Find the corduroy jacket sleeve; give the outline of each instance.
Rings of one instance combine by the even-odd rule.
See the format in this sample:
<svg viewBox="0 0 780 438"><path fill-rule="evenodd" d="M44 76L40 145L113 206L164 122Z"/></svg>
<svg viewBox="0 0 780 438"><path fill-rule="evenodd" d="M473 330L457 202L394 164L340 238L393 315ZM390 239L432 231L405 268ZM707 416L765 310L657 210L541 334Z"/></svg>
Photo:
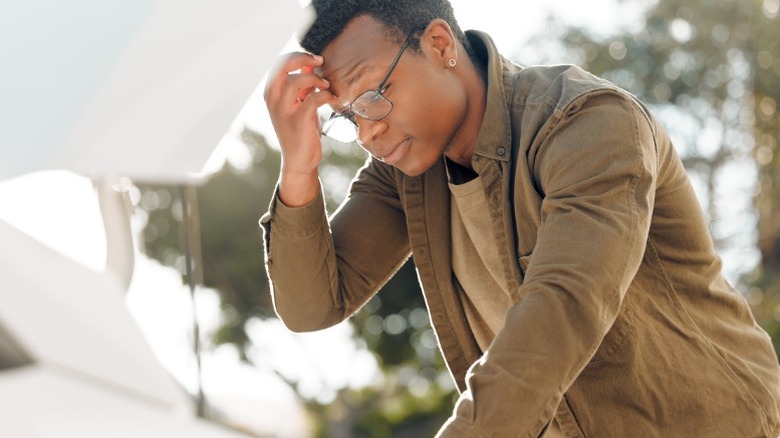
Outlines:
<svg viewBox="0 0 780 438"><path fill-rule="evenodd" d="M297 208L287 208L275 193L268 212L259 220L264 232L265 264L270 281L275 310L288 328L294 331L310 331L325 328L341 322L356 311L399 269L410 253L405 221L392 172L386 167L370 161L359 172L351 187L349 195L330 219L326 218L325 205L321 192L310 204Z"/></svg>
<svg viewBox="0 0 780 438"><path fill-rule="evenodd" d="M468 389L462 393L453 415L440 431L438 437L524 436L538 437L553 418L565 392L596 353L618 314L624 296L640 265L648 236L656 179L656 147L652 128L643 111L631 98L612 91L600 91L586 95L557 110L540 131L528 158L535 185L543 195L541 221L536 243L519 290L520 301L507 312L505 325L482 358L471 367L467 376Z"/></svg>

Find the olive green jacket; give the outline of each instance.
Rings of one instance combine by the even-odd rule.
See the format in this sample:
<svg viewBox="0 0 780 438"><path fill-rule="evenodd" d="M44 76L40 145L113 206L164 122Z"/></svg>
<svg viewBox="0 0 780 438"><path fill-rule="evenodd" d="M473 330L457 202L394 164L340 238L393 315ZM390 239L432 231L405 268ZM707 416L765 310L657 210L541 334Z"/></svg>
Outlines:
<svg viewBox="0 0 780 438"><path fill-rule="evenodd" d="M328 221L321 196L306 206L291 210L275 200L261 222L265 232L266 263L277 313L292 331L316 330L338 323L357 311L412 254L442 352L461 393L453 415L438 434L444 437L540 436L554 417L566 436L615 437L639 436L776 437L780 429L778 363L769 337L756 323L744 299L725 282L701 208L667 134L649 112L628 93L573 66L519 68L501 57L487 35L470 31L469 36L488 65L487 107L472 162L483 183L496 239L503 269L516 293L504 327L484 354L478 347L468 326L451 267L448 187L443 161L416 178L373 159L361 169L346 200Z"/></svg>

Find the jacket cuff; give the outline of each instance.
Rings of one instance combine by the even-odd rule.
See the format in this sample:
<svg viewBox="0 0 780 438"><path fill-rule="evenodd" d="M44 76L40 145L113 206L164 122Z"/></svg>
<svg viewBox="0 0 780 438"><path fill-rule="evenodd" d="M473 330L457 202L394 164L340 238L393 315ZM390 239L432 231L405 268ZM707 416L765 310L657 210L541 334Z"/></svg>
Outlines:
<svg viewBox="0 0 780 438"><path fill-rule="evenodd" d="M268 213L263 216L260 221L260 225L265 229L266 233L269 231L271 221L273 224L273 231L275 235L283 238L296 239L305 238L313 234L321 231L323 222L327 221L323 196L321 190L317 192L316 197L308 203L300 207L289 207L283 204L278 196L278 185L274 192Z"/></svg>

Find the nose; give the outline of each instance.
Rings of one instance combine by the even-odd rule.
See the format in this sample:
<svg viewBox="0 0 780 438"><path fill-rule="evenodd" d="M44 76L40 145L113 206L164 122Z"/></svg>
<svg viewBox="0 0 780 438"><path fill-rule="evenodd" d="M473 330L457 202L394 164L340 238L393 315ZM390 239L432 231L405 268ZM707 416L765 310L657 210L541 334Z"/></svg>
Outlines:
<svg viewBox="0 0 780 438"><path fill-rule="evenodd" d="M387 130L387 124L385 120L374 121L360 118L357 118L358 130L357 142L363 147L372 145L380 135Z"/></svg>

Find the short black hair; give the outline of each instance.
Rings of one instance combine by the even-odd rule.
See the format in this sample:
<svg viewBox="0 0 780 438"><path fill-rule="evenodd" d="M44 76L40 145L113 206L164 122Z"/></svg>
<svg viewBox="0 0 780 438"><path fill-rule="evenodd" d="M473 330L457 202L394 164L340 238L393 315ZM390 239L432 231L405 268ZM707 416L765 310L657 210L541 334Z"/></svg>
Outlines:
<svg viewBox="0 0 780 438"><path fill-rule="evenodd" d="M463 45L473 59L472 48L454 16L452 6L448 0L311 0L316 14L315 21L300 41L301 47L314 54L321 54L325 47L341 34L345 27L356 17L367 15L384 24L391 33L389 36L398 40L399 44L411 33L438 18L445 20L449 25L455 36ZM419 38L413 37L410 41L409 47L415 51L419 50Z"/></svg>

